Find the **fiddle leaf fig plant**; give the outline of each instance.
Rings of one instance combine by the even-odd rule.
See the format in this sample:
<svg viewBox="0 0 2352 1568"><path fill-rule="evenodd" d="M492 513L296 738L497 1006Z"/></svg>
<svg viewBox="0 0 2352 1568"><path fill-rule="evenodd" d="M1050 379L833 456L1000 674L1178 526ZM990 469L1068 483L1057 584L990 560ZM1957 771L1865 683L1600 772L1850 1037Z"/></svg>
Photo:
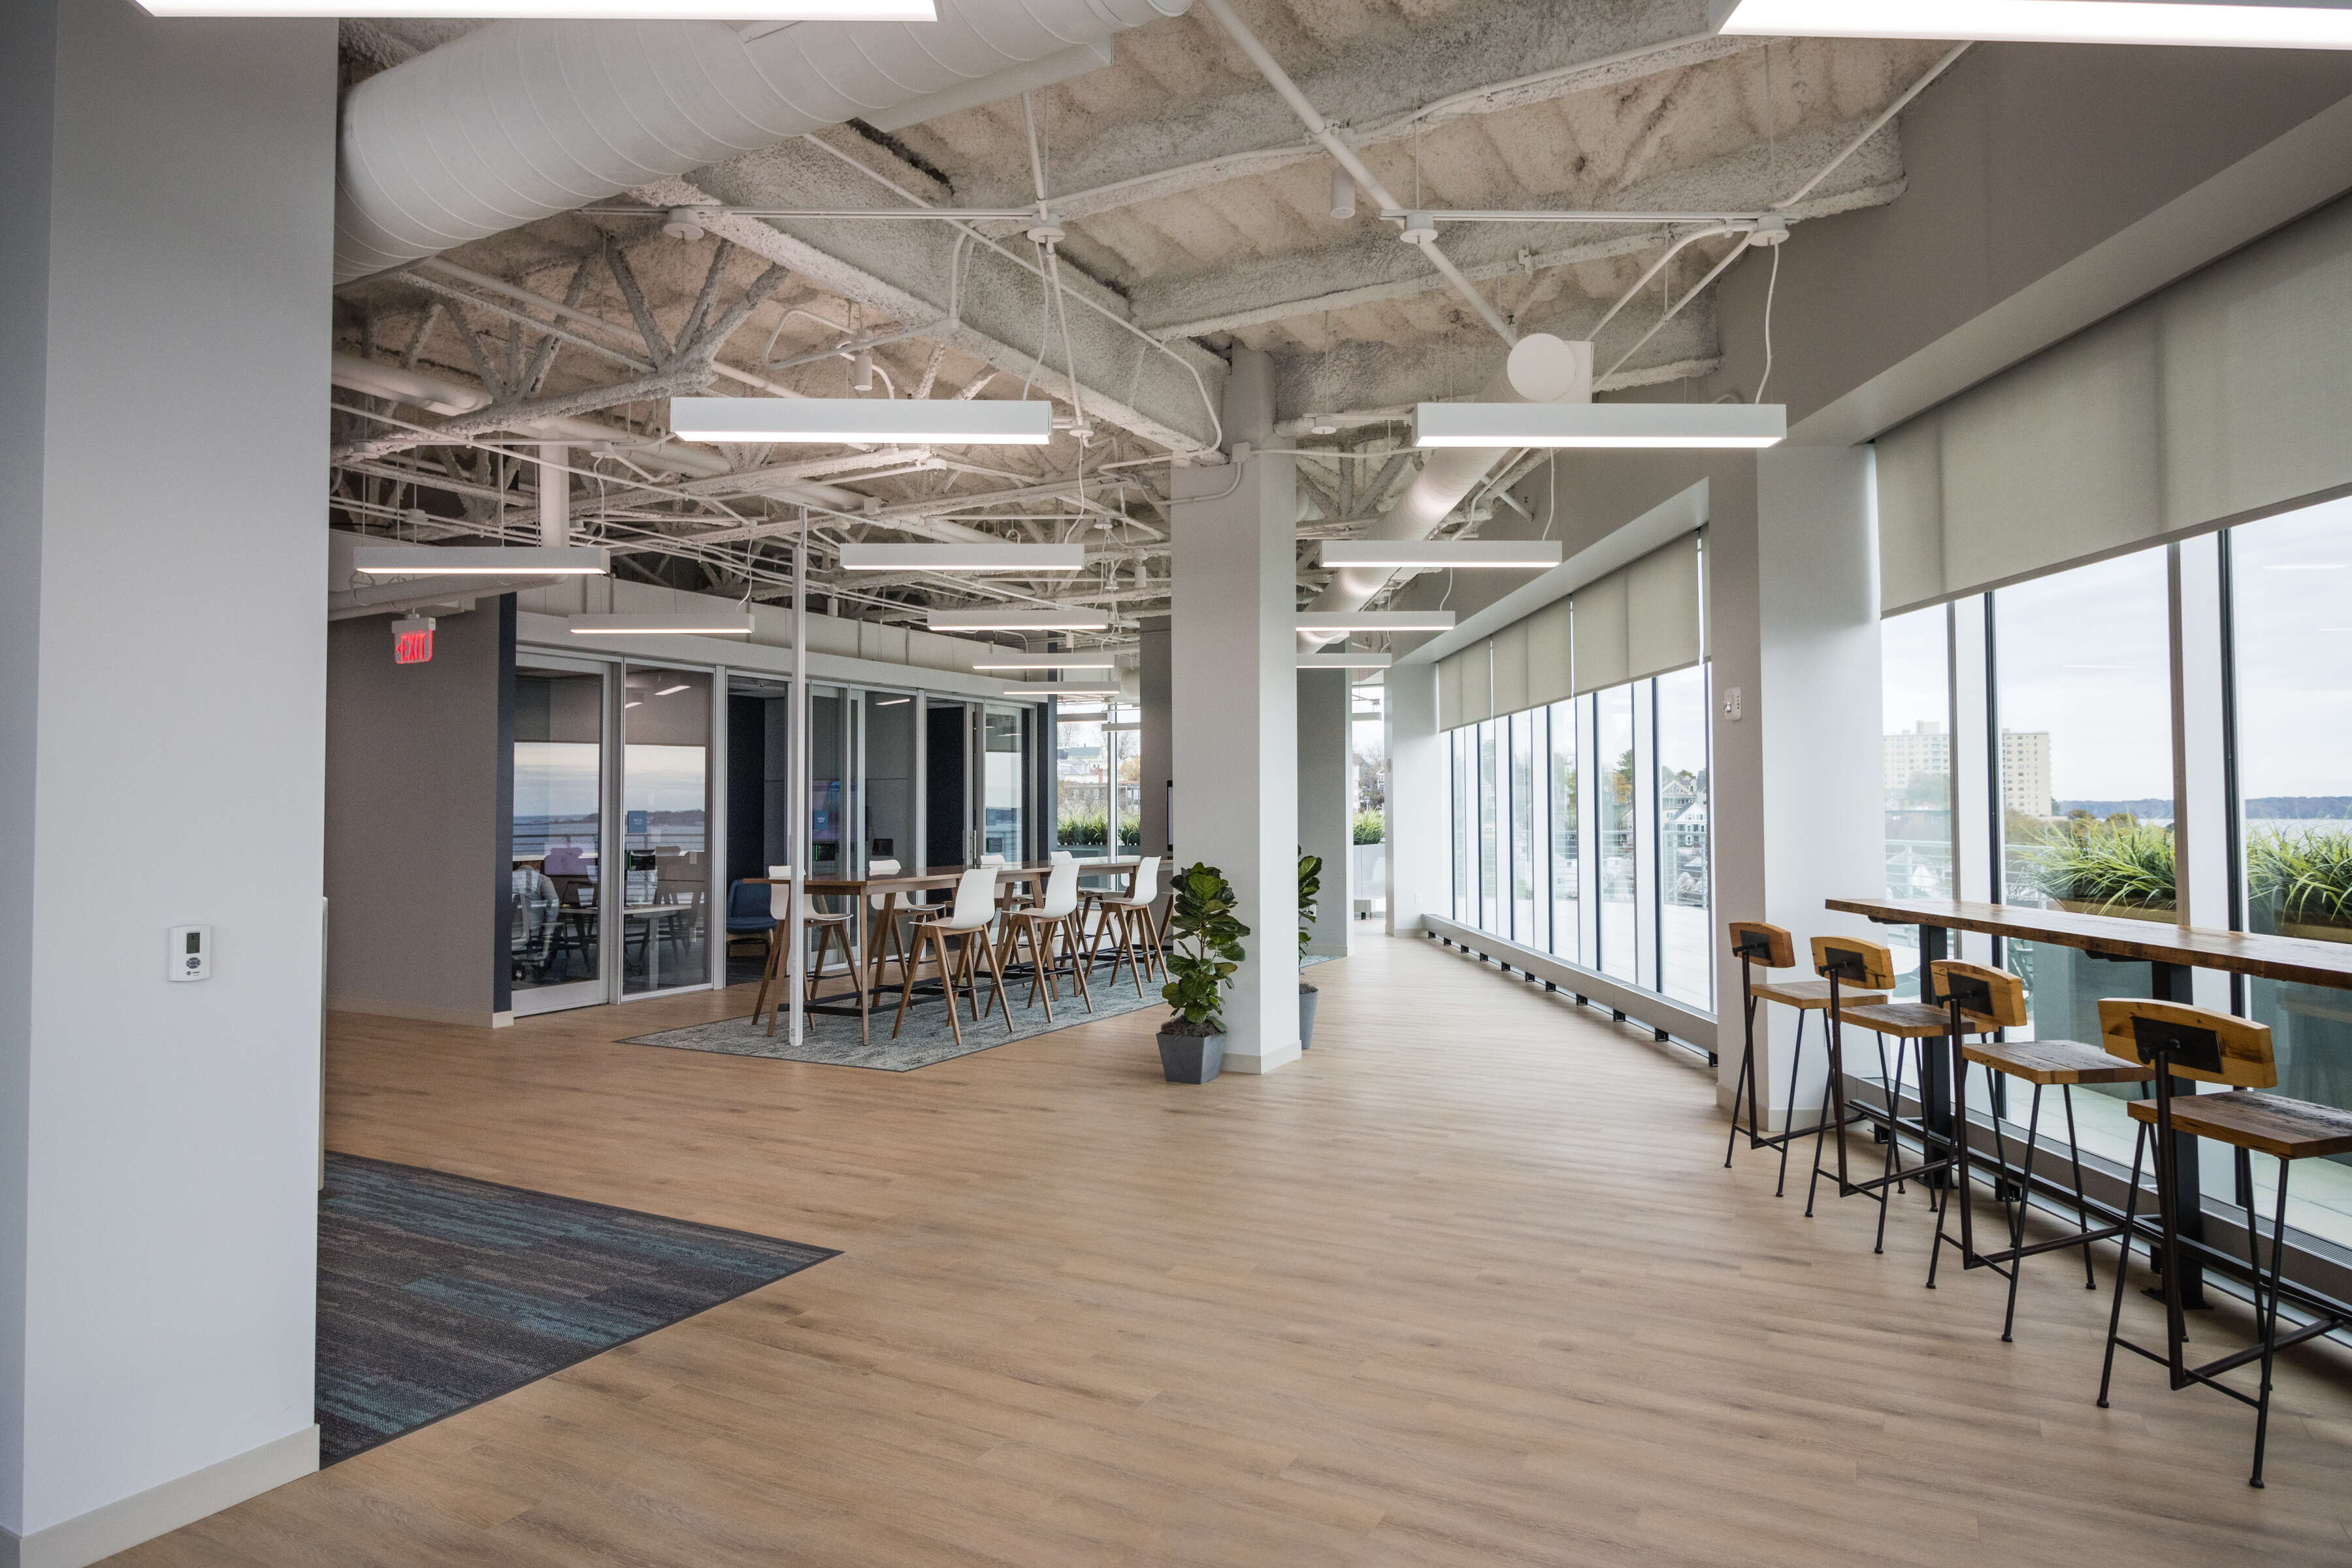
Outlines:
<svg viewBox="0 0 2352 1568"><path fill-rule="evenodd" d="M1322 857L1306 853L1302 849L1297 864L1297 900L1299 926L1297 933L1298 958L1303 967L1307 956L1314 922L1317 917L1320 889L1320 875L1324 863Z"/></svg>
<svg viewBox="0 0 2352 1568"><path fill-rule="evenodd" d="M1161 992L1176 1016L1161 1033L1206 1037L1227 1033L1221 1011L1224 994L1245 954L1242 941L1253 933L1234 914L1235 892L1221 869L1197 862L1174 877L1167 966L1171 978Z"/></svg>

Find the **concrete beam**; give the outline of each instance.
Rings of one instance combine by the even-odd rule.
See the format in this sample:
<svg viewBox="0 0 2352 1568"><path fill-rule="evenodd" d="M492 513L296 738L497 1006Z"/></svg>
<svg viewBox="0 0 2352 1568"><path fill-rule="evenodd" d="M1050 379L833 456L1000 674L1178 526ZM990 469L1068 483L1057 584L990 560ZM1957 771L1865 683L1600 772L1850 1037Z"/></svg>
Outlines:
<svg viewBox="0 0 2352 1568"><path fill-rule="evenodd" d="M1425 27L1381 36L1320 68L1297 73L1307 97L1359 148L1410 138L1416 111L1443 101L1431 121L1503 110L1682 68L1756 47L1763 40L1708 37L1703 0L1592 0L1571 7L1550 0L1503 0L1462 9ZM1295 116L1271 88L1258 87L1139 122L1115 124L1079 147L1055 150L1055 210L1066 219L1079 218L1327 156L1302 138ZM1034 199L1028 186L966 192L975 205L1021 205Z"/></svg>
<svg viewBox="0 0 2352 1568"><path fill-rule="evenodd" d="M1066 399L1069 388L1058 330L1041 342L1047 321L1043 283L1035 273L961 236L951 225L761 219L729 215L706 218L706 228L763 258L784 265L816 287L914 325L938 324L923 334L1006 373L1029 376L1048 395ZM1222 360L1191 344L1157 347L1075 300L1082 295L1125 319L1125 301L1065 267L1062 273L1075 300L1067 312L1086 412L1156 444L1185 451L1214 446L1216 428L1211 410L1224 372ZM805 139L784 143L682 177L640 186L631 195L653 205L904 207L906 200ZM911 169L885 171L900 184L921 180ZM877 149L861 148L858 155L870 162L886 156ZM1025 238L1004 243L1028 253Z"/></svg>
<svg viewBox="0 0 2352 1568"><path fill-rule="evenodd" d="M1391 237L1368 234L1319 250L1276 255L1189 274L1154 279L1137 291L1132 301L1136 321L1158 337L1190 337L1423 295L1446 287L1414 249ZM1861 120L1791 136L1773 149L1760 143L1727 157L1635 184L1608 204L1611 208L1648 211L1760 211L1812 170L1827 163L1866 122ZM1483 224L1444 226L1446 253L1474 283L1657 250L1666 238L1661 226ZM1785 214L1793 223L1893 202L1904 189L1899 138L1892 123L1864 144L1804 201ZM1607 307L1593 302L1588 321Z"/></svg>

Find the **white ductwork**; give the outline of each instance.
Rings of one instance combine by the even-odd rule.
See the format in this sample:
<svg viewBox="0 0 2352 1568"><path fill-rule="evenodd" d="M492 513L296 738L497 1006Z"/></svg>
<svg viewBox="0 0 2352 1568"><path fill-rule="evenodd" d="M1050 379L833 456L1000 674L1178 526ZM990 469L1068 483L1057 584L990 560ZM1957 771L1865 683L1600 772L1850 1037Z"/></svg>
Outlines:
<svg viewBox="0 0 2352 1568"><path fill-rule="evenodd" d="M1381 515L1362 537L1368 541L1406 542L1428 539L1471 491L1510 455L1511 448L1459 447L1431 450L1419 474L1392 506ZM1591 402L1593 376L1593 344L1538 333L1524 337L1512 348L1503 367L1477 395L1476 402ZM1339 570L1308 609L1346 612L1364 608L1397 574L1390 568L1347 568ZM1300 633L1302 642L1314 646L1335 639L1336 633Z"/></svg>
<svg viewBox="0 0 2352 1568"><path fill-rule="evenodd" d="M1191 0L939 0L936 23L808 22L751 29L716 21L499 21L362 81L343 102L337 200L336 280L348 281L857 117L873 116L1186 10Z"/></svg>

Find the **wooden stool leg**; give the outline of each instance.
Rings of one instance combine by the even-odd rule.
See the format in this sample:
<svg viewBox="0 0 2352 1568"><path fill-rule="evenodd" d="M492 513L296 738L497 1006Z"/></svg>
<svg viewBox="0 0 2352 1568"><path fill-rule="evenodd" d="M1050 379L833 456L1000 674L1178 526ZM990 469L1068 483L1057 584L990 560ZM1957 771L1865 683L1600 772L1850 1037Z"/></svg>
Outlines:
<svg viewBox="0 0 2352 1568"><path fill-rule="evenodd" d="M927 939L936 935L928 925L918 925L913 930L914 957L904 968L901 993L891 1037L898 1037L919 970Z"/></svg>
<svg viewBox="0 0 2352 1568"><path fill-rule="evenodd" d="M1087 965L1083 963L1077 951L1075 923L1076 916L1065 916L1057 922L1066 952L1070 959L1076 991L1089 1014L1094 1012Z"/></svg>
<svg viewBox="0 0 2352 1568"><path fill-rule="evenodd" d="M767 956L752 1016L755 1025L761 1013L766 1009L771 986L778 974L780 959L785 938L785 929L781 923L772 928L769 934Z"/></svg>
<svg viewBox="0 0 2352 1568"><path fill-rule="evenodd" d="M941 954L941 967L948 1016L950 1026L952 1037L960 1049L961 1043L960 1022L957 1013L954 977L948 966L948 934L940 931L939 937ZM968 940L957 951L957 956L965 963L969 962L970 945Z"/></svg>
<svg viewBox="0 0 2352 1568"><path fill-rule="evenodd" d="M997 1008L1002 1011L1009 1029L1014 1026L1010 1009L1006 985L995 944L987 941L984 931L981 940L992 978L993 999Z"/></svg>

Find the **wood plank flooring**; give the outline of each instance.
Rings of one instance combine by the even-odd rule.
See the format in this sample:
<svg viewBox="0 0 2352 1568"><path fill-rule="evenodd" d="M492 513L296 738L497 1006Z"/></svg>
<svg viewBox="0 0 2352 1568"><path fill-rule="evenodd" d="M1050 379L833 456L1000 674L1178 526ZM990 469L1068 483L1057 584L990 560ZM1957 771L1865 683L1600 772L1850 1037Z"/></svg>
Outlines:
<svg viewBox="0 0 2352 1568"><path fill-rule="evenodd" d="M1885 1258L1871 1255L1868 1203L1776 1199L1763 1156L1726 1172L1711 1085L1687 1055L1423 942L1364 936L1358 957L1321 967L1320 1044L1293 1068L1189 1089L1159 1080L1151 1011L1034 1038L908 1075L619 1046L619 1037L748 1010L743 992L559 1015L495 1032L341 1017L331 1047L331 1143L341 1150L842 1248L845 1256L118 1557L131 1568L245 1565L977 1565L1988 1564L2352 1563L2352 1356L2315 1346L2283 1369L2267 1491L2244 1485L2252 1416L2215 1394L2169 1392L2147 1363L2120 1365L2114 1409L2093 1406L2105 1304L2063 1252L2031 1260L2013 1346L1999 1342L2000 1286L1983 1271L1921 1289L1930 1219L1917 1194L1898 1203ZM2126 1311L2151 1336L2158 1314L2136 1297Z"/></svg>

